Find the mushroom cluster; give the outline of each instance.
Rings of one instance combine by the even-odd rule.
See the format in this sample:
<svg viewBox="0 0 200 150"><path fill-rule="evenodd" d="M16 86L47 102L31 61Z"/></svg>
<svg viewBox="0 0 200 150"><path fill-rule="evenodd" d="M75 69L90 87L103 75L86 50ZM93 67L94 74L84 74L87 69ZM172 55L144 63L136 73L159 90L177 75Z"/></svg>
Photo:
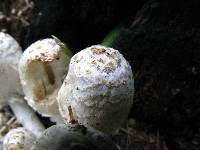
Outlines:
<svg viewBox="0 0 200 150"><path fill-rule="evenodd" d="M14 114L23 127L11 130L7 134L4 139L4 150L15 149L20 149L24 150L29 149L35 150L60 149L74 149L78 148L89 149L117 149L115 145L104 133L112 134L116 130L125 125L128 118L128 114L133 103L134 85L133 73L129 64L123 56L118 50L100 45L94 45L83 50L73 56L68 48L60 41L56 37L40 40L32 44L23 52L17 42L9 35L4 33L0 33L0 82L8 86L0 87L0 104L10 106ZM45 130L43 123L37 116L36 112L43 117L49 117L56 125ZM49 145L53 142L55 147ZM59 125L57 124L65 123L65 125Z"/></svg>

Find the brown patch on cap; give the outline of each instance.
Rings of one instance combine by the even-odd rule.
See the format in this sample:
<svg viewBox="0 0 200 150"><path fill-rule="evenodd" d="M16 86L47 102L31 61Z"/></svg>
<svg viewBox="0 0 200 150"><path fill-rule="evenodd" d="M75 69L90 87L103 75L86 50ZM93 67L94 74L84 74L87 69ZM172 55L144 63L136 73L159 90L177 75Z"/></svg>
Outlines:
<svg viewBox="0 0 200 150"><path fill-rule="evenodd" d="M109 62L104 68L103 71L107 72L105 73L110 73L111 72L115 69L114 66L113 62Z"/></svg>
<svg viewBox="0 0 200 150"><path fill-rule="evenodd" d="M100 48L94 47L90 49L92 50L91 51L96 54L101 54L105 52L106 50L104 48Z"/></svg>
<svg viewBox="0 0 200 150"><path fill-rule="evenodd" d="M109 57L110 59L114 59L117 58L117 52L112 52L114 53L108 53L106 54L108 58Z"/></svg>
<svg viewBox="0 0 200 150"><path fill-rule="evenodd" d="M104 60L101 58L100 57L97 61L104 64Z"/></svg>
<svg viewBox="0 0 200 150"><path fill-rule="evenodd" d="M53 54L46 52L47 53L42 53L38 55L35 56L35 60L37 61L41 61L45 63L48 63L53 61L59 58L58 54L54 53Z"/></svg>
<svg viewBox="0 0 200 150"><path fill-rule="evenodd" d="M96 65L97 64L95 60L94 60L90 63Z"/></svg>

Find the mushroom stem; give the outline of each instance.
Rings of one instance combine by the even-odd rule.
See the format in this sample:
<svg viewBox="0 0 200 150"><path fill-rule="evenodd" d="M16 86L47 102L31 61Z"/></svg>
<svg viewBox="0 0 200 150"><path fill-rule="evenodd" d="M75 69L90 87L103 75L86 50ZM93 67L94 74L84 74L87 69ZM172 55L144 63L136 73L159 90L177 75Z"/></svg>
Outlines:
<svg viewBox="0 0 200 150"><path fill-rule="evenodd" d="M17 97L12 97L9 101L9 105L14 113L17 119L23 126L25 128L32 132L36 137L39 137L45 129L45 128L36 115L33 109L28 106L25 102L25 101L20 100L23 98Z"/></svg>

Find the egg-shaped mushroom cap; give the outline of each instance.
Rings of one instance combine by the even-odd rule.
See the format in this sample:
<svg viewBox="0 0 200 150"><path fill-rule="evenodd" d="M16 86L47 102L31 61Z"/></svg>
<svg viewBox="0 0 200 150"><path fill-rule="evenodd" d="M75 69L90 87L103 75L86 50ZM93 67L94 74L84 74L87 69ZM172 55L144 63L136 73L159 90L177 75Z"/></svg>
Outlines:
<svg viewBox="0 0 200 150"><path fill-rule="evenodd" d="M20 60L19 67L19 72L22 86L25 94L25 98L30 106L37 111L42 115L48 117L52 117L52 116L56 118L59 114L56 97L59 89L66 75L70 58L65 52L65 50L62 46L57 43L55 39L50 39L46 39L40 40L34 43L27 48L24 52Z"/></svg>
<svg viewBox="0 0 200 150"><path fill-rule="evenodd" d="M18 71L18 63L22 53L21 48L15 39L8 34L1 32L0 33L0 86L0 104L7 104L7 101L10 96L14 94L22 94L22 88L20 82Z"/></svg>
<svg viewBox="0 0 200 150"><path fill-rule="evenodd" d="M65 120L69 122L72 118L82 124L91 126L99 130L104 132L111 133L125 124L127 120L129 112L133 102L134 88L134 82L132 70L130 65L119 51L112 48L105 47L100 45L94 45L83 50L76 54L72 57L70 62L68 74L64 81L58 94L58 98L59 108L61 114Z"/></svg>
<svg viewBox="0 0 200 150"><path fill-rule="evenodd" d="M18 128L10 130L5 137L3 141L3 149L6 150L30 150L31 147L36 139L34 135L29 131L24 128L20 127L18 127Z"/></svg>
<svg viewBox="0 0 200 150"><path fill-rule="evenodd" d="M77 125L67 124L59 124L61 125L56 125L51 127L46 130L40 138L38 138L32 147L32 150L78 150L76 149L85 150L117 150L117 149L113 142L104 134L98 131L91 128L87 128L81 125L75 124Z"/></svg>

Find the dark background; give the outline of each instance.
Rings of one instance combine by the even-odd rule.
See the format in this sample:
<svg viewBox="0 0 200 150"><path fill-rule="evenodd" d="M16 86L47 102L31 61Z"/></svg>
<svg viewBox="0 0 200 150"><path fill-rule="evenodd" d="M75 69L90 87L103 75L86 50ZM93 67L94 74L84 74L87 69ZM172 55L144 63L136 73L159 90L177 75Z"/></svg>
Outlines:
<svg viewBox="0 0 200 150"><path fill-rule="evenodd" d="M118 38L114 42L113 47L119 50L131 64L135 78L135 94L134 103L129 118L134 119L142 131L146 134L155 135L161 143L165 143L165 147L157 146L152 149L175 150L196 150L200 149L200 0L139 0L125 1L107 0L101 1L95 0L34 0L27 3L23 0L0 0L0 11L3 15L0 14L0 30L8 32L16 38L24 49L34 41L54 35L66 43L71 49L75 53L88 46L101 43L107 33L117 26L122 25L123 27ZM152 148L143 142L135 142L129 149L148 150ZM17 12L24 10L21 15Z"/></svg>

